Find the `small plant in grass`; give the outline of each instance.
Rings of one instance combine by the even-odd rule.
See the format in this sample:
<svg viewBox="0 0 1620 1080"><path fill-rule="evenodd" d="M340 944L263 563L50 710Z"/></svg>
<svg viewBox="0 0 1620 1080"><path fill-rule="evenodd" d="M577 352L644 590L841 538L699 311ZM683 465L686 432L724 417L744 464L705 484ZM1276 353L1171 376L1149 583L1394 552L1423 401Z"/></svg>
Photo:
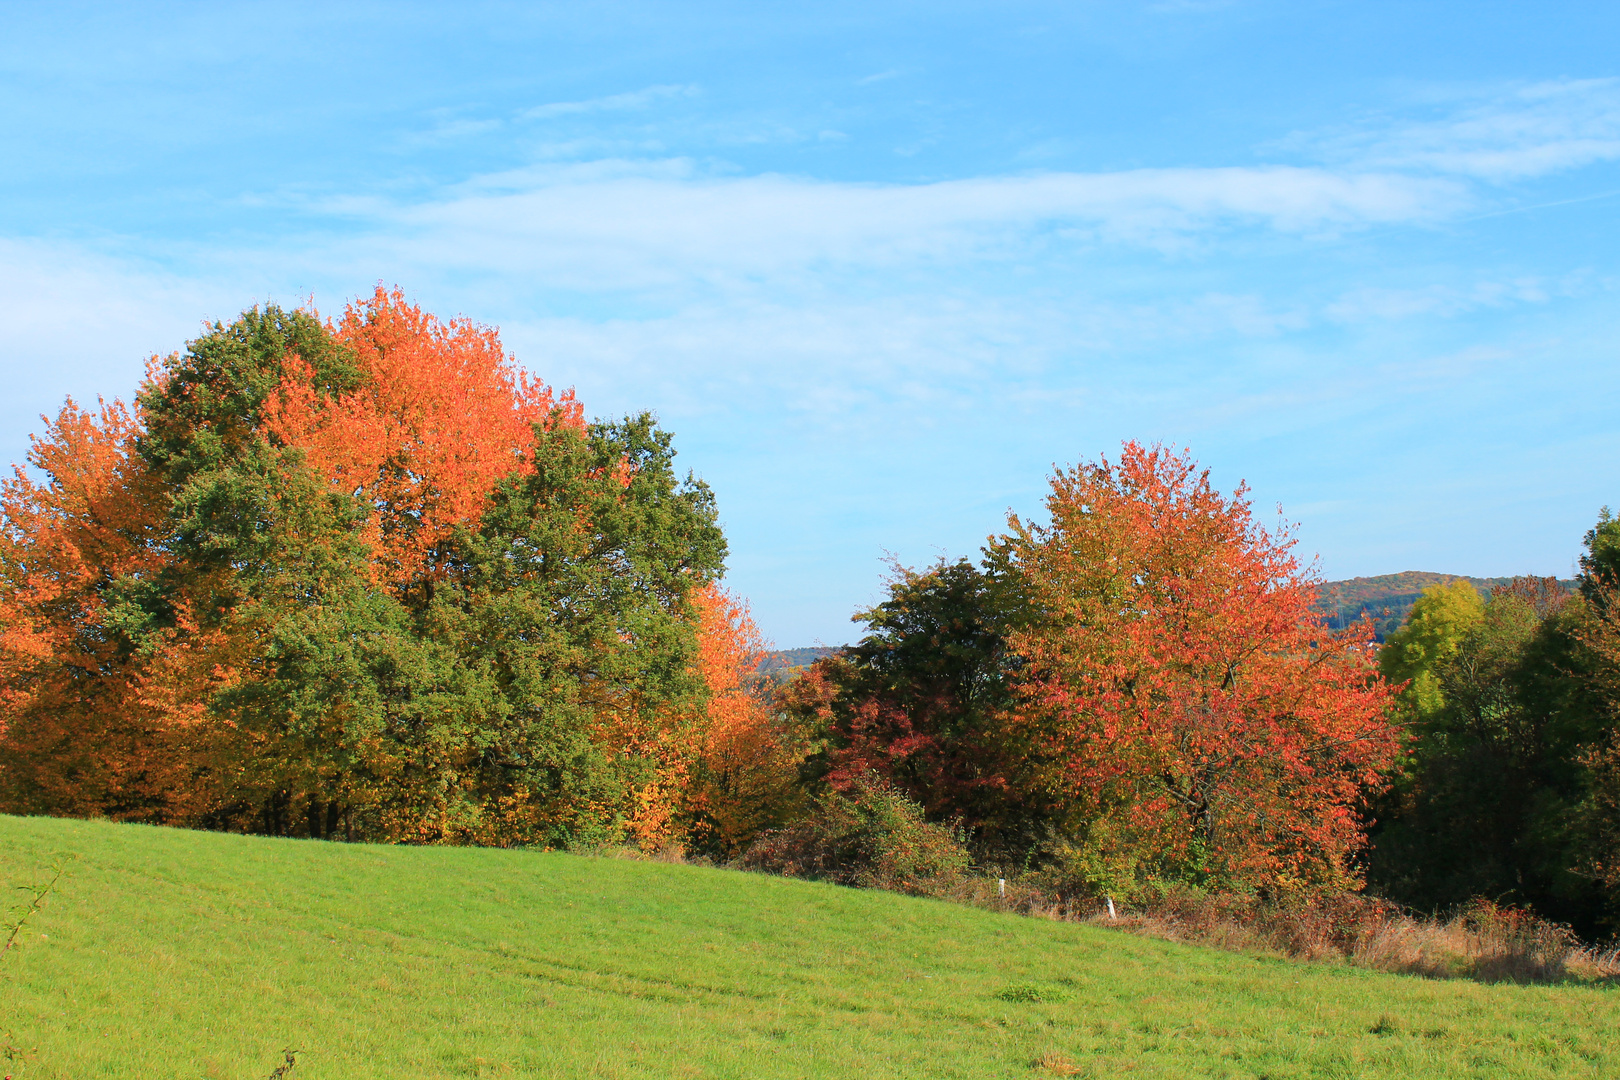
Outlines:
<svg viewBox="0 0 1620 1080"><path fill-rule="evenodd" d="M296 1055L302 1051L284 1048L282 1052L285 1060L269 1074L268 1080L283 1080L292 1074L297 1064Z"/></svg>
<svg viewBox="0 0 1620 1080"><path fill-rule="evenodd" d="M998 991L996 995L1000 1000L1016 1003L1059 1003L1071 1000L1074 995L1068 990L1048 985L1026 984L1015 984Z"/></svg>
<svg viewBox="0 0 1620 1080"><path fill-rule="evenodd" d="M37 1052L37 1048L31 1049L26 1049L16 1044L14 1034L8 1031L4 1036L0 1036L0 1056L4 1056L8 1066L14 1065L18 1062L30 1058ZM5 1075L4 1080L12 1080L12 1074L8 1071Z"/></svg>
<svg viewBox="0 0 1620 1080"><path fill-rule="evenodd" d="M70 864L77 856L69 852L56 856L51 866L52 876L46 882L17 886L18 890L29 894L29 899L12 909L1 928L5 933L4 945L0 947L0 957L19 946L19 939L24 929L43 907L46 900L55 890ZM0 1053L11 1066L34 1055L38 1048L26 1049L17 1043L15 1033L8 1029L0 1039ZM9 1071L3 1080L12 1080Z"/></svg>
<svg viewBox="0 0 1620 1080"><path fill-rule="evenodd" d="M1569 927L1544 920L1529 911L1481 900L1473 903L1454 921L1465 934L1473 957L1473 971L1476 976L1489 981L1546 982L1558 981L1564 977L1572 957L1579 949L1580 943Z"/></svg>
<svg viewBox="0 0 1620 1080"><path fill-rule="evenodd" d="M71 853L63 853L52 862L52 877L42 884L31 884L16 886L16 890L29 893L29 899L12 910L4 926L7 937L0 949L0 955L17 946L19 936L26 925L42 908L46 899L55 889L71 863L77 856Z"/></svg>

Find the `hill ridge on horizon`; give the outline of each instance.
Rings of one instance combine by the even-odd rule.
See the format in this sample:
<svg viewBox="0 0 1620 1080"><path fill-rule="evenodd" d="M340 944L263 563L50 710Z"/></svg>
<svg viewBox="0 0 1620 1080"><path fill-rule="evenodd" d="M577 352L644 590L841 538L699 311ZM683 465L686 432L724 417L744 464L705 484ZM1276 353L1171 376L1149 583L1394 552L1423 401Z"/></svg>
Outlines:
<svg viewBox="0 0 1620 1080"><path fill-rule="evenodd" d="M1541 577L1537 575L1484 577L1429 571L1409 571L1328 581L1320 585L1315 608L1329 615L1328 623L1332 628L1341 629L1369 614L1373 618L1376 634L1379 640L1400 627L1426 588L1465 579L1487 596L1495 588L1506 585L1522 577ZM1578 583L1573 579L1553 578L1559 586L1571 593Z"/></svg>
<svg viewBox="0 0 1620 1080"><path fill-rule="evenodd" d="M1373 615L1379 640L1400 626L1425 588L1458 580L1467 580L1487 595L1493 588L1508 584L1521 577L1538 577L1542 575L1523 575L1483 577L1434 571L1408 570L1380 575L1360 576L1321 582L1315 608L1330 614L1329 625L1340 630L1365 614ZM846 646L816 645L767 651L761 670L785 677ZM1578 584L1575 579L1554 578L1566 591L1573 592Z"/></svg>
<svg viewBox="0 0 1620 1080"><path fill-rule="evenodd" d="M1321 582L1322 588L1360 583L1384 583L1399 584L1420 583L1424 585L1443 583L1460 579L1469 581L1479 586L1491 586L1508 583L1523 577L1543 577L1548 575L1514 575L1491 577L1483 577L1434 571L1408 570L1387 574L1358 576ZM1575 584L1575 579L1554 578L1561 584L1572 588Z"/></svg>

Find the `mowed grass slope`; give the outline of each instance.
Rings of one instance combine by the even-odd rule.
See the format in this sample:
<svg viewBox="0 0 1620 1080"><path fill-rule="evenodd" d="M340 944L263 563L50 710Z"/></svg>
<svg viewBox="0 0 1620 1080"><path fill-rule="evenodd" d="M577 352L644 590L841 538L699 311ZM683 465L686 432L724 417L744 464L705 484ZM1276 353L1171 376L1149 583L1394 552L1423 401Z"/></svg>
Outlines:
<svg viewBox="0 0 1620 1080"><path fill-rule="evenodd" d="M1484 986L1242 956L899 896L704 868L518 851L386 847L272 840L108 824L0 817L0 870L8 884L34 879L58 850L81 856L41 916L27 928L21 949L0 959L0 1023L38 1055L10 1068L16 1077L267 1077L285 1046L302 1051L294 1077L1036 1077L1072 1067L1074 1075L1152 1077L1620 1076L1620 990L1585 987Z"/></svg>

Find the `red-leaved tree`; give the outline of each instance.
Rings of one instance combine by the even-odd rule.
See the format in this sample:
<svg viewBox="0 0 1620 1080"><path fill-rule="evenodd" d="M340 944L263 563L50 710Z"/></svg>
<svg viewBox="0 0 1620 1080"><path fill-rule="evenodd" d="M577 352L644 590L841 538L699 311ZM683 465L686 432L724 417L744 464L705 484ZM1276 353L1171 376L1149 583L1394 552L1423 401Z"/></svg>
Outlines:
<svg viewBox="0 0 1620 1080"><path fill-rule="evenodd" d="M1390 693L1377 674L1366 627L1333 634L1310 608L1317 585L1295 560L1287 527L1269 531L1255 521L1244 487L1225 498L1186 453L1126 443L1119 460L1082 465L1054 475L1046 503L1050 524L1036 525L1014 518L994 551L1004 570L1022 579L1029 616L1008 640L1025 665L1015 708L1045 793L1068 802L1068 818L1106 878L1155 876L1289 892L1352 884L1351 859L1366 835L1356 807L1395 759L1399 735L1387 717Z"/></svg>

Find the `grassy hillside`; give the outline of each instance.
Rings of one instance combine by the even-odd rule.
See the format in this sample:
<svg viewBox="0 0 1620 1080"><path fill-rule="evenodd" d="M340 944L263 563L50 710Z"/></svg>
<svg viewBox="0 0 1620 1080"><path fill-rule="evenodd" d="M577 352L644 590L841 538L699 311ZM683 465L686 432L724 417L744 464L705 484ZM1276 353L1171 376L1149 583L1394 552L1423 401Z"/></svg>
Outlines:
<svg viewBox="0 0 1620 1080"><path fill-rule="evenodd" d="M886 894L692 867L516 851L394 848L261 839L92 823L0 818L0 870L8 884L31 878L60 849L81 857L17 950L1 959L4 1022L37 1057L10 1068L16 1077L267 1077L285 1046L301 1050L296 1078L429 1077L1037 1077L1042 1075L1278 1077L1613 1076L1620 1072L1620 991L1580 987L1516 987L1433 981L1241 956Z"/></svg>

